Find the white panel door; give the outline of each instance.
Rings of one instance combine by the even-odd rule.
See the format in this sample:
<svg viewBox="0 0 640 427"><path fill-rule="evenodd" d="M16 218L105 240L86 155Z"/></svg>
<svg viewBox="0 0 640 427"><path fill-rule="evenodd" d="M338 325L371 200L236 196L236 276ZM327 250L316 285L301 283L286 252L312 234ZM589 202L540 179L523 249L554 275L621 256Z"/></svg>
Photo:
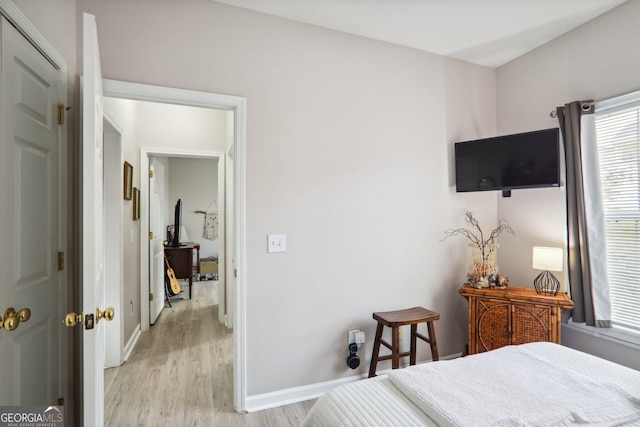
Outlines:
<svg viewBox="0 0 640 427"><path fill-rule="evenodd" d="M154 299L150 303L150 324L154 324L164 307L165 292L164 269L164 250L163 241L166 234L165 226L167 222L164 189L164 166L155 158L151 158L150 168L153 172L153 176L149 182L149 224L153 237L150 241L149 251L150 255L150 292L154 295Z"/></svg>
<svg viewBox="0 0 640 427"><path fill-rule="evenodd" d="M83 412L83 422L85 426L102 426L104 422L105 321L99 321L98 310L105 310L104 271L105 259L103 175L103 108L101 71L95 17L88 14L83 14L83 38L82 135L82 283L82 311L85 317L82 338L83 378L82 404ZM94 316L93 322L89 316Z"/></svg>
<svg viewBox="0 0 640 427"><path fill-rule="evenodd" d="M1 40L0 53L0 243L0 315L5 321L7 308L13 307L17 311L27 307L32 312L29 320L19 323L15 330L0 329L0 405L32 405L55 404L61 395L58 362L61 325L58 318L58 288L59 284L57 267L58 233L58 133L57 115L58 71L3 17L0 22Z"/></svg>

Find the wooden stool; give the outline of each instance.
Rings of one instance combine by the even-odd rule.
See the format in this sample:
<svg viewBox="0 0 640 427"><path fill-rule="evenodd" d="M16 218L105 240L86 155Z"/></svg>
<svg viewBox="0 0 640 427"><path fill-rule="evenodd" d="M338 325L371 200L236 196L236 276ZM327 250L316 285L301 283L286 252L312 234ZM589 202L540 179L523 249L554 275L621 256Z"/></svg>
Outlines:
<svg viewBox="0 0 640 427"><path fill-rule="evenodd" d="M377 361L392 359L392 369L399 369L400 357L410 356L410 365L416 365L416 346L418 338L430 344L433 361L438 361L439 359L433 321L439 320L439 314L421 307L416 307L408 309L385 312L373 312L373 318L378 322L369 372L369 377L375 377L376 373ZM399 328L404 325L411 325L411 336L410 351L406 352L400 353L399 348ZM382 339L382 335L384 326L392 328L392 344L390 345ZM428 330L428 338L418 333L417 328L418 324L426 322ZM391 355L379 356L380 343L391 350Z"/></svg>

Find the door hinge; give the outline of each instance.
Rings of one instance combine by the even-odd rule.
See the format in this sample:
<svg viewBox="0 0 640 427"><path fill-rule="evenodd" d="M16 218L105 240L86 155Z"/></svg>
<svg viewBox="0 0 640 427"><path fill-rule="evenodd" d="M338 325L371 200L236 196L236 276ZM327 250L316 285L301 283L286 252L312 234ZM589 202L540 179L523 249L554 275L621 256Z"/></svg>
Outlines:
<svg viewBox="0 0 640 427"><path fill-rule="evenodd" d="M58 271L60 271L64 270L64 252L58 252L57 263L57 267Z"/></svg>
<svg viewBox="0 0 640 427"><path fill-rule="evenodd" d="M153 178L154 172L153 174L153 170L149 170L149 178Z"/></svg>
<svg viewBox="0 0 640 427"><path fill-rule="evenodd" d="M149 232L148 234L149 240L152 240L154 236L153 237L153 232Z"/></svg>
<svg viewBox="0 0 640 427"><path fill-rule="evenodd" d="M57 405L60 406L64 406L64 398L62 397L57 399Z"/></svg>
<svg viewBox="0 0 640 427"><path fill-rule="evenodd" d="M69 107L68 107L64 104L58 104L58 124L64 124L65 122L65 111L67 111L71 108Z"/></svg>
<svg viewBox="0 0 640 427"><path fill-rule="evenodd" d="M154 299L154 295L155 294L151 293L149 295L149 301L153 301Z"/></svg>

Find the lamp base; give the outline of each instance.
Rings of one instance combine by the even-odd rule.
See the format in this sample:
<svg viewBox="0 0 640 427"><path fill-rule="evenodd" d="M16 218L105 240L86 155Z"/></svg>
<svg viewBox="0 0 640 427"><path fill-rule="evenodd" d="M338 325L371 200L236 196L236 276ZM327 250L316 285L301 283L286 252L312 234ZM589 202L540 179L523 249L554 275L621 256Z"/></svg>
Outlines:
<svg viewBox="0 0 640 427"><path fill-rule="evenodd" d="M538 294L550 295L557 296L560 286L560 284L553 274L545 270L537 276L534 280L534 285L535 289Z"/></svg>

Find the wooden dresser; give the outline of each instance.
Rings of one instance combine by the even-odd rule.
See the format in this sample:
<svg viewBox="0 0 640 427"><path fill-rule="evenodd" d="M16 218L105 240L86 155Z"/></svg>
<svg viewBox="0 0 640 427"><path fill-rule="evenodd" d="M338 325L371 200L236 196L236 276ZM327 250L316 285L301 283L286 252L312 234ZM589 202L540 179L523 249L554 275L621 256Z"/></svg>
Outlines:
<svg viewBox="0 0 640 427"><path fill-rule="evenodd" d="M513 287L509 286L504 289L495 289L487 288L477 289L465 284L458 292L468 300L468 314L469 320L468 329L468 354L476 354L512 344L514 345L540 341L547 341L560 344L561 338L561 316L562 310L572 309L574 304L564 292L554 296L537 294L535 289Z"/></svg>

